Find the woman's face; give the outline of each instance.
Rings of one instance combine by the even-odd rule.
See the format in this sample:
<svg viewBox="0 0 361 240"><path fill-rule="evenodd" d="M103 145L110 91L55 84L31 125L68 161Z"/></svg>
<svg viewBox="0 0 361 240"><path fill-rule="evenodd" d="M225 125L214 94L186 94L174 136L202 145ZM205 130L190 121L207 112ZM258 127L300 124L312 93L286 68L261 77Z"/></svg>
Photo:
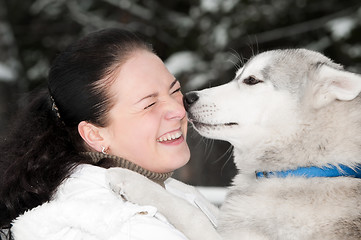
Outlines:
<svg viewBox="0 0 361 240"><path fill-rule="evenodd" d="M169 172L181 167L187 163L190 157L189 149L186 142L187 126L187 120L185 111L182 100L183 95L180 90L180 84L166 68L161 59L154 54L144 50L139 50L134 53L121 67L115 80L110 89L115 104L109 113L109 124L102 130L109 147L108 153L125 158L139 165L148 170L161 173Z"/></svg>

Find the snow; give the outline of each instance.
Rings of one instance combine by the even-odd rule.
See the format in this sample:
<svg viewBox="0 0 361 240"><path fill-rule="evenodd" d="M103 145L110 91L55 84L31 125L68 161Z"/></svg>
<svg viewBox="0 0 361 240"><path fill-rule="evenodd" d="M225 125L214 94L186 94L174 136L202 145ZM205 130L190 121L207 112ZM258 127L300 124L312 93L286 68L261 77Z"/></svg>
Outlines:
<svg viewBox="0 0 361 240"><path fill-rule="evenodd" d="M219 11L227 12L231 11L238 3L239 5L239 0L201 0L200 5L201 10L205 12L209 12L214 13L221 12Z"/></svg>
<svg viewBox="0 0 361 240"><path fill-rule="evenodd" d="M193 75L190 81L188 81L185 87L185 89L190 89L195 90L193 89L198 89L207 85L207 84L211 81L209 80L214 78L213 74L200 73L200 74Z"/></svg>
<svg viewBox="0 0 361 240"><path fill-rule="evenodd" d="M214 74L210 71L206 71L206 64L196 53L189 51L183 51L175 53L168 58L165 62L166 66L171 73L176 76L185 73L189 74L190 80L184 85L184 89L192 90L203 87L212 79L214 79Z"/></svg>
<svg viewBox="0 0 361 240"><path fill-rule="evenodd" d="M349 35L356 25L356 20L349 17L344 17L342 18L334 19L327 23L327 27L331 30L332 35L335 40L339 40Z"/></svg>
<svg viewBox="0 0 361 240"><path fill-rule="evenodd" d="M361 44L353 44L355 45L350 45L346 47L343 48L345 52L350 55L350 56L354 58L358 58L361 57Z"/></svg>
<svg viewBox="0 0 361 240"><path fill-rule="evenodd" d="M215 41L215 45L218 47L222 48L227 46L229 40L228 38L228 34L230 26L231 25L227 22L225 22L220 24L214 28L214 32L213 33Z"/></svg>
<svg viewBox="0 0 361 240"><path fill-rule="evenodd" d="M8 82L13 81L15 80L16 76L12 70L11 68L0 62L0 81L4 81Z"/></svg>
<svg viewBox="0 0 361 240"><path fill-rule="evenodd" d="M201 0L201 4L200 5L201 9L205 12L213 12L213 13L218 11L219 10L222 3L222 0Z"/></svg>
<svg viewBox="0 0 361 240"><path fill-rule="evenodd" d="M165 64L169 71L174 75L180 74L184 72L190 72L196 69L200 62L201 61L199 57L194 53L190 51L181 51L183 52L179 52L175 53L168 58L165 62Z"/></svg>

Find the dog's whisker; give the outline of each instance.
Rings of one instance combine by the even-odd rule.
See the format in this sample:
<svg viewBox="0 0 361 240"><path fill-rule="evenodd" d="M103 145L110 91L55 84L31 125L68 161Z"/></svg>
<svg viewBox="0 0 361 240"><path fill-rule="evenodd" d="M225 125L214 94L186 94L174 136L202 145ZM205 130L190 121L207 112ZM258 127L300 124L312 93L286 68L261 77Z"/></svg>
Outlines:
<svg viewBox="0 0 361 240"><path fill-rule="evenodd" d="M204 151L206 153L205 158L206 161L210 156L211 152L211 150L213 147L214 141L213 139L205 138L206 142L208 142L210 143L205 145L206 147Z"/></svg>
<svg viewBox="0 0 361 240"><path fill-rule="evenodd" d="M251 57L252 57L258 54L259 50L258 39L257 41L257 36L253 36L254 38L254 40L251 39L251 36L248 36L248 43L247 45L249 49L250 49L252 54ZM254 44L256 47L256 51L254 51Z"/></svg>
<svg viewBox="0 0 361 240"><path fill-rule="evenodd" d="M229 153L232 153L233 147L231 144L228 148L221 156L217 157L217 159L213 162L216 163L222 160L224 156L225 156ZM229 158L228 156L227 160L228 162L228 158Z"/></svg>
<svg viewBox="0 0 361 240"><path fill-rule="evenodd" d="M215 140L213 139L211 139L211 141L210 148L206 157L207 160L210 156L212 152L212 148L213 150Z"/></svg>
<svg viewBox="0 0 361 240"><path fill-rule="evenodd" d="M232 160L233 154L232 155L233 150L233 146L231 145L227 150L222 156L222 157L227 154L229 154L229 155L227 159L222 166L221 171L221 175L225 167L229 162L230 161Z"/></svg>
<svg viewBox="0 0 361 240"><path fill-rule="evenodd" d="M235 68L236 71L240 69L243 66L244 62L241 57L239 53L235 50L233 49L230 49L233 51L229 54L234 57L234 59L230 57L228 60L228 61L233 62L231 63L235 66L236 70Z"/></svg>

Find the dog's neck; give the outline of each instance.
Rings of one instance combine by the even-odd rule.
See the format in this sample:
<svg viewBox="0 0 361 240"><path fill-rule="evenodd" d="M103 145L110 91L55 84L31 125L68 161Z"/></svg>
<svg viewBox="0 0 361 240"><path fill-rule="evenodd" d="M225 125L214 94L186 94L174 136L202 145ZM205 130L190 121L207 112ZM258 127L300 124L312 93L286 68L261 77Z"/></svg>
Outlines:
<svg viewBox="0 0 361 240"><path fill-rule="evenodd" d="M355 166L361 163L361 135L357 134L361 127L361 115L358 109L361 103L360 99L354 102L338 102L326 108L321 109L314 113L310 114L310 118L304 119L298 126L297 131L290 135L281 136L273 135L258 139L251 144L243 139L241 143L232 143L234 146L234 156L235 164L242 174L246 174L253 177L256 170L268 171L281 171L287 169L296 169L301 166L326 166L330 164L335 165ZM346 108L345 104L352 105Z"/></svg>

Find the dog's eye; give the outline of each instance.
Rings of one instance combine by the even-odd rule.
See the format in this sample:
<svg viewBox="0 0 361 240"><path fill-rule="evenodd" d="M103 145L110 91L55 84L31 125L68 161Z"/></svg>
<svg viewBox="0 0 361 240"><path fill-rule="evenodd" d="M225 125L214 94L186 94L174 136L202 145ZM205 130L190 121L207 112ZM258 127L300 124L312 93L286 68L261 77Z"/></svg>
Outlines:
<svg viewBox="0 0 361 240"><path fill-rule="evenodd" d="M244 83L248 85L253 85L257 84L261 82L263 82L263 81L256 78L256 77L252 75L248 77L243 80Z"/></svg>

